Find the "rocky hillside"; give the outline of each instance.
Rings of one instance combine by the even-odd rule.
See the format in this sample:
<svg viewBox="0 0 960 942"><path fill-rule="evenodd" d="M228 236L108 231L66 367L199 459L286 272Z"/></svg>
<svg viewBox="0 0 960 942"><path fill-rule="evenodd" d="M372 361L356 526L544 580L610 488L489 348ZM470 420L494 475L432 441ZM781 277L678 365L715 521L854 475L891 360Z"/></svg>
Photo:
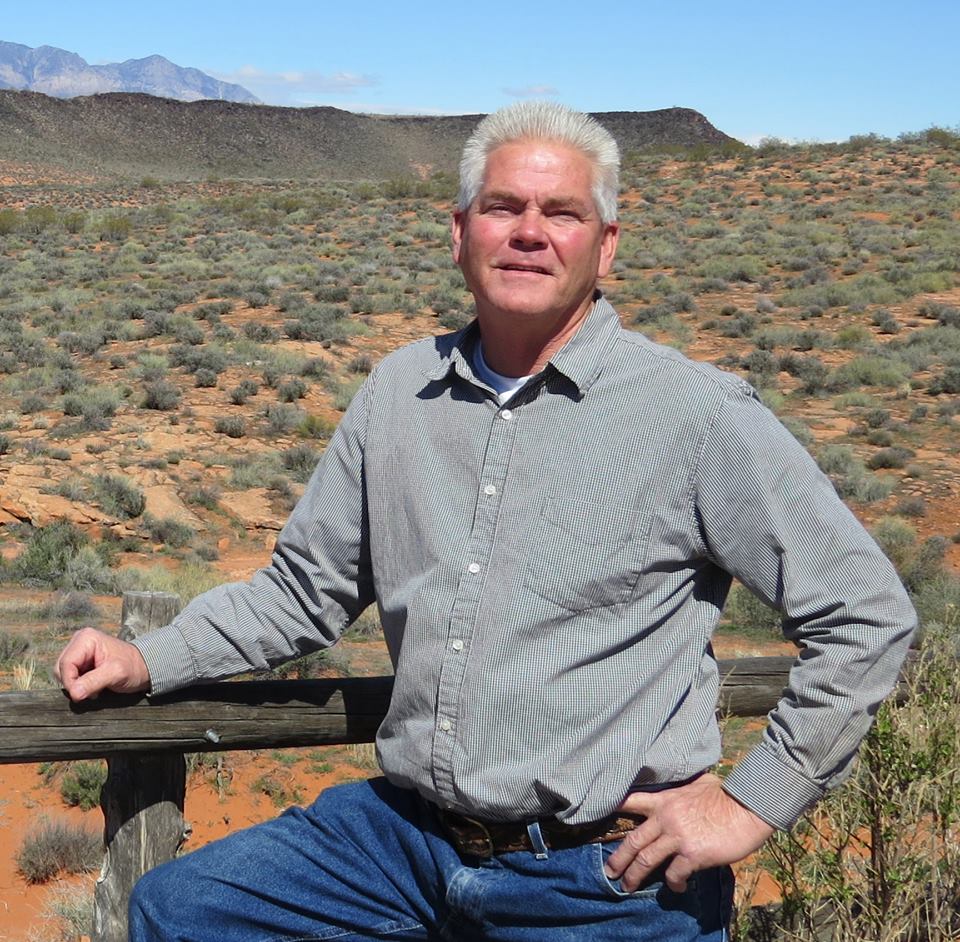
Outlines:
<svg viewBox="0 0 960 942"><path fill-rule="evenodd" d="M141 94L107 94L61 100L34 93L0 90L0 160L50 165L135 178L148 174L162 178L197 179L213 175L254 178L382 179L454 169L464 141L479 119L478 115L432 117L359 115L329 107L302 109L246 105L223 101L183 102ZM674 108L650 112L610 112L596 115L612 130L624 151L662 150L673 148L736 146L736 141L713 127L704 116L690 109Z"/></svg>

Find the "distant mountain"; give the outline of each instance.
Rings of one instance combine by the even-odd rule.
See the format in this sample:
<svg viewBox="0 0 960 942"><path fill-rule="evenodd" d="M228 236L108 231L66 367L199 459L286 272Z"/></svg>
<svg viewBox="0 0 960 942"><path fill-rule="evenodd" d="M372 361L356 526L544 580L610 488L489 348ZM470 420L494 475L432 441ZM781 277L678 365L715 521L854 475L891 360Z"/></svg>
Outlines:
<svg viewBox="0 0 960 942"><path fill-rule="evenodd" d="M242 86L219 81L196 69L180 67L159 55L104 65L90 65L79 55L59 48L44 46L34 48L14 43L0 41L0 89L9 89L35 91L58 98L67 98L109 92L135 92L187 102L207 99L258 104L259 100Z"/></svg>
<svg viewBox="0 0 960 942"><path fill-rule="evenodd" d="M55 166L133 179L147 174L167 179L195 179L215 175L239 178L355 180L403 177L435 171L455 172L461 148L482 115L440 116L379 116L355 114L330 107L290 108L216 101L181 102L139 94L100 94L63 101L32 92L0 91L0 160ZM717 129L702 114L690 109L672 108L657 111L596 113L596 117L609 128L624 152L703 147L714 150L744 146Z"/></svg>

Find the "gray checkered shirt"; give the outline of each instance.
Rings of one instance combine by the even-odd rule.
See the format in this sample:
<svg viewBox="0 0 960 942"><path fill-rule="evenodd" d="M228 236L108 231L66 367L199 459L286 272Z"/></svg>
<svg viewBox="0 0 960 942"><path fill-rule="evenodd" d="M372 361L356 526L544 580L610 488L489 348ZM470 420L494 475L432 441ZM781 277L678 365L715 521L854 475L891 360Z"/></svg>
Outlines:
<svg viewBox="0 0 960 942"><path fill-rule="evenodd" d="M153 693L269 665L331 643L370 602L377 601L397 678L392 703L378 736L378 755L386 776L444 807L496 820L553 815L572 824L610 814L630 790L683 780L717 762L721 750L715 711L719 676L709 643L734 575L783 613L784 633L803 649L761 743L743 758L725 782L727 791L772 824L785 828L841 777L867 728L873 708L894 684L916 617L895 572L810 458L741 380L622 329L615 311L600 298L575 337L503 407L469 365L477 327L410 345L384 358L353 401L276 545L272 563L248 583L223 586L196 599L171 626L137 640L151 672Z"/></svg>

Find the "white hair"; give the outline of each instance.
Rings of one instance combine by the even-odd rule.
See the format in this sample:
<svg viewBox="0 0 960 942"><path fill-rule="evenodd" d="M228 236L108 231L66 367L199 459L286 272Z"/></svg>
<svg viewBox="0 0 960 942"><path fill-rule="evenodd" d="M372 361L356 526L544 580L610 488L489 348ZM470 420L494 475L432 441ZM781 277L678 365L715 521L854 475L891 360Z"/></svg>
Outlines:
<svg viewBox="0 0 960 942"><path fill-rule="evenodd" d="M481 121L465 144L460 164L459 211L466 211L480 192L489 155L499 146L521 140L546 140L560 143L578 150L589 159L593 167L593 198L602 220L606 225L617 220L620 151L610 132L591 116L553 102L527 101L513 104L488 115Z"/></svg>

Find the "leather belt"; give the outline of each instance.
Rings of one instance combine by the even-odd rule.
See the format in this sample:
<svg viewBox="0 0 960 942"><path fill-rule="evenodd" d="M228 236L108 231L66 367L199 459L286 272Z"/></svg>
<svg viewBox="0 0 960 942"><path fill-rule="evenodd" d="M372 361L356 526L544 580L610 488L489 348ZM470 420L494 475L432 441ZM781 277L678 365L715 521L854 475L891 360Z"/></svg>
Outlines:
<svg viewBox="0 0 960 942"><path fill-rule="evenodd" d="M459 853L484 859L510 852L535 850L527 830L528 822L491 822L434 807L443 829ZM645 820L644 816L622 813L589 823L569 825L552 818L539 819L540 831L546 846L553 850L567 849L590 843L606 843L621 839Z"/></svg>

